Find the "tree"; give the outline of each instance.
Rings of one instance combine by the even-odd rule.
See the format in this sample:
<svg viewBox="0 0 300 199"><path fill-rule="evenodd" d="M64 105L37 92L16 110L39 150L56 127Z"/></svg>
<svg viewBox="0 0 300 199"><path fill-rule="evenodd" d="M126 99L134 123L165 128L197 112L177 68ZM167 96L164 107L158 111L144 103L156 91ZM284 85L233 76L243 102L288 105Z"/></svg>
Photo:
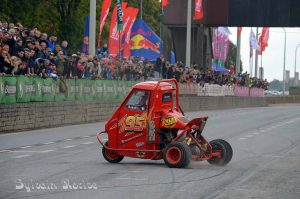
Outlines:
<svg viewBox="0 0 300 199"><path fill-rule="evenodd" d="M225 63L225 68L229 69L231 68L235 68L236 64L236 58L237 50L237 46L230 41L229 41L230 43L229 48L228 55L227 59ZM243 70L243 68L242 59L240 63L241 69L242 72Z"/></svg>
<svg viewBox="0 0 300 199"><path fill-rule="evenodd" d="M43 32L48 33L48 35L55 35L59 37L59 42L64 39L68 41L71 52L76 52L81 49L84 24L84 17L89 15L89 1L85 0L12 0L0 0L0 21L4 20L15 23L20 22L26 27L30 29L36 27ZM159 31L159 24L160 4L158 0L143 0L143 19L157 34ZM108 41L111 13L110 12L103 31L102 38L103 43ZM99 18L103 1L97 1L97 21L96 28L97 26L96 36L99 31ZM128 6L136 7L139 8L141 0L123 0L128 2ZM111 11L115 5L115 0L112 0Z"/></svg>
<svg viewBox="0 0 300 199"><path fill-rule="evenodd" d="M269 90L274 90L281 91L282 89L282 81L280 81L276 79L274 79L274 80L270 82L269 86Z"/></svg>

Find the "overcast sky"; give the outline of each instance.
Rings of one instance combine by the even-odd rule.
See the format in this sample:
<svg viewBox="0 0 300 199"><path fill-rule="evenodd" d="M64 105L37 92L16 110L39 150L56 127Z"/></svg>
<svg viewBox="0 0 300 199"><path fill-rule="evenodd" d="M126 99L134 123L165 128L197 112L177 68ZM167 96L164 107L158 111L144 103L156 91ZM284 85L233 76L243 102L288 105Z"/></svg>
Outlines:
<svg viewBox="0 0 300 199"><path fill-rule="evenodd" d="M266 49L263 54L263 57L264 77L271 81L275 79L283 80L284 46L284 33L282 28L270 28L269 46ZM290 76L294 78L295 56L295 50L297 45L300 44L300 28L286 28L287 34L286 60L286 70L290 70ZM249 56L250 52L249 47L249 37L251 28L243 28L242 32L241 47L241 58L243 62L244 70L249 72ZM236 44L237 33L236 28L230 28L231 33L230 38L231 41ZM300 48L299 46L297 56L297 72L300 72ZM259 56L258 66L262 65L261 64L261 56ZM253 28L254 33L256 33L256 28ZM260 33L262 28L259 28L259 33ZM253 69L253 75L254 73L254 67Z"/></svg>

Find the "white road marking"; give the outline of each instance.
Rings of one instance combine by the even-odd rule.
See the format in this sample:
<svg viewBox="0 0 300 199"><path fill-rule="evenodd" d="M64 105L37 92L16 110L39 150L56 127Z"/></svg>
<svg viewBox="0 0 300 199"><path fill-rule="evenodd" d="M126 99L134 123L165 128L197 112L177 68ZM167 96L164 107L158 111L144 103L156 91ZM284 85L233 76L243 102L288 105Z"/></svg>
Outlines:
<svg viewBox="0 0 300 199"><path fill-rule="evenodd" d="M242 138L244 137L238 139L242 140L246 140L248 138Z"/></svg>
<svg viewBox="0 0 300 199"><path fill-rule="evenodd" d="M23 158L31 156L32 155L25 154L27 155L23 155L12 157L18 159L19 158Z"/></svg>
<svg viewBox="0 0 300 199"><path fill-rule="evenodd" d="M86 136L82 136L79 138L88 138L92 137L88 135Z"/></svg>
<svg viewBox="0 0 300 199"><path fill-rule="evenodd" d="M250 135L246 135L247 138L253 137L255 135L251 134Z"/></svg>
<svg viewBox="0 0 300 199"><path fill-rule="evenodd" d="M71 148L75 147L75 145L71 145L63 147L64 149Z"/></svg>
<svg viewBox="0 0 300 199"><path fill-rule="evenodd" d="M146 181L147 179L133 178L117 178L115 179L122 180L129 180L142 181Z"/></svg>
<svg viewBox="0 0 300 199"><path fill-rule="evenodd" d="M42 153L46 153L53 152L56 150L45 150L47 151L42 151Z"/></svg>
<svg viewBox="0 0 300 199"><path fill-rule="evenodd" d="M252 134L256 135L259 135L261 133L256 132Z"/></svg>
<svg viewBox="0 0 300 199"><path fill-rule="evenodd" d="M74 139L69 139L71 138L63 140L64 141L70 141Z"/></svg>
<svg viewBox="0 0 300 199"><path fill-rule="evenodd" d="M22 149L33 147L31 146L21 146L23 147L18 147Z"/></svg>
<svg viewBox="0 0 300 199"><path fill-rule="evenodd" d="M9 152L11 151L9 150L1 150L0 153Z"/></svg>
<svg viewBox="0 0 300 199"><path fill-rule="evenodd" d="M84 142L86 143L81 143L84 145L92 144L96 142Z"/></svg>
<svg viewBox="0 0 300 199"><path fill-rule="evenodd" d="M42 143L45 145L54 144L56 142L45 142L47 143Z"/></svg>
<svg viewBox="0 0 300 199"><path fill-rule="evenodd" d="M44 151L11 151L9 152L16 153L47 153L55 151L53 150L46 150Z"/></svg>

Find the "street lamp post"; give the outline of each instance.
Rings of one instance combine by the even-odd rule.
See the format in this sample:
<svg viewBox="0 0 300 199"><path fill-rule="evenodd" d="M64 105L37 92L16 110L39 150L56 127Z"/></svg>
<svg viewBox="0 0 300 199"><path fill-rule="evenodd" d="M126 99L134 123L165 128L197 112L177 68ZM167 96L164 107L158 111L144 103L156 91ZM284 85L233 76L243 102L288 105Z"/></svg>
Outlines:
<svg viewBox="0 0 300 199"><path fill-rule="evenodd" d="M297 59L297 51L300 46L300 44L298 44L295 50L295 63L294 76L294 85L297 86L296 73Z"/></svg>
<svg viewBox="0 0 300 199"><path fill-rule="evenodd" d="M192 0L187 0L187 27L186 44L186 63L185 61L186 66L190 66L191 62L191 32L191 15L192 11L191 13L192 7Z"/></svg>
<svg viewBox="0 0 300 199"><path fill-rule="evenodd" d="M94 56L95 54L95 41L96 35L95 37L96 29L96 0L90 0L90 13L89 30L89 54Z"/></svg>
<svg viewBox="0 0 300 199"><path fill-rule="evenodd" d="M283 73L283 96L285 96L285 75L286 61L286 31L284 27L283 29L285 34L284 45L284 58Z"/></svg>

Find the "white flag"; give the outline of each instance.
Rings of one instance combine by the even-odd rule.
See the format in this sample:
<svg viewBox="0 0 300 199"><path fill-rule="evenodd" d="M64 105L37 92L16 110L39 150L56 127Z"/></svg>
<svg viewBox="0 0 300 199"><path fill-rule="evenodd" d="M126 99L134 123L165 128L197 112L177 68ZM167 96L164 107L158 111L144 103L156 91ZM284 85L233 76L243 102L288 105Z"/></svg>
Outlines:
<svg viewBox="0 0 300 199"><path fill-rule="evenodd" d="M254 49L258 51L260 51L260 47L254 33L252 29L251 28L250 37L250 48Z"/></svg>
<svg viewBox="0 0 300 199"><path fill-rule="evenodd" d="M228 27L218 27L218 32L223 33L221 34L231 35L231 32Z"/></svg>

